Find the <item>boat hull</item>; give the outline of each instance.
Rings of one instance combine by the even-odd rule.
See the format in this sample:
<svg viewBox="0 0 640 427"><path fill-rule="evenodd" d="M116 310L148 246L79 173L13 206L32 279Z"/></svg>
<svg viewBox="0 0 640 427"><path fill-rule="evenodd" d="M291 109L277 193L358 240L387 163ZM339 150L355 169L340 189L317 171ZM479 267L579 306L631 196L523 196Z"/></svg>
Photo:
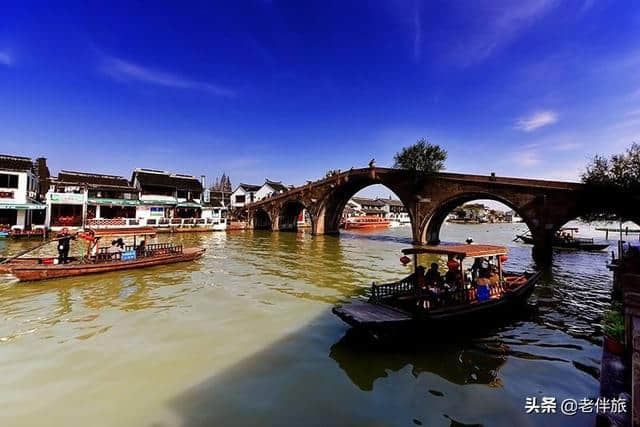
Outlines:
<svg viewBox="0 0 640 427"><path fill-rule="evenodd" d="M560 240L554 240L552 244L552 248L563 249L575 250L594 251L600 251L605 249L610 246L609 244L591 243L571 242L567 242ZM530 236L522 235L518 235L516 239L520 239L523 243L528 244L534 244L534 239Z"/></svg>
<svg viewBox="0 0 640 427"><path fill-rule="evenodd" d="M386 228L390 227L388 222L368 223L350 223L346 222L344 226L345 229L373 229Z"/></svg>
<svg viewBox="0 0 640 427"><path fill-rule="evenodd" d="M190 248L192 249L185 249L182 254L158 256L138 259L130 261L118 261L99 263L76 263L47 265L37 264L35 265L26 263L22 264L13 264L10 268L10 273L17 277L21 281L35 281L102 273L163 265L175 263L192 261L201 257L206 250L202 249Z"/></svg>

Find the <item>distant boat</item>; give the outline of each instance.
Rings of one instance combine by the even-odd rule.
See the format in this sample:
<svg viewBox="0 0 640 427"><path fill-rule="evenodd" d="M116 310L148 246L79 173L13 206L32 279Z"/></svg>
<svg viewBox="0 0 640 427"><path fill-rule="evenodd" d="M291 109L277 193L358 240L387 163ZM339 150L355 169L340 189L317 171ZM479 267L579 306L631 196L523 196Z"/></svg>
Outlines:
<svg viewBox="0 0 640 427"><path fill-rule="evenodd" d="M388 228L390 224L389 220L381 217L373 216L362 216L358 217L353 217L347 218L344 224L344 229L365 229L384 228Z"/></svg>
<svg viewBox="0 0 640 427"><path fill-rule="evenodd" d="M574 233L578 233L578 228L561 228L554 236L552 244L553 248L570 249L589 251L600 251L609 247L609 244L595 243L592 238L581 238L575 237ZM530 233L518 235L514 240L520 240L524 243L529 244L533 244L534 240Z"/></svg>

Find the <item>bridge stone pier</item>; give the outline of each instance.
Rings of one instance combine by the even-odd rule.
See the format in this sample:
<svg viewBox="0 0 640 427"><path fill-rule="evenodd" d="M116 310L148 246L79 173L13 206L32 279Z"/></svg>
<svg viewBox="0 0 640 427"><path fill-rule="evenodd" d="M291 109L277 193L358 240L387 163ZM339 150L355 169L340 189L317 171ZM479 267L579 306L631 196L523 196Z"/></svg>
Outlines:
<svg viewBox="0 0 640 427"><path fill-rule="evenodd" d="M365 187L376 184L382 184L395 193L407 209L411 220L413 240L415 244L434 244L440 242L440 229L448 214L458 206L475 199L491 199L507 205L521 217L528 227L534 240L532 254L535 260L542 263L550 262L552 253L551 244L554 233L569 221L588 213L600 211L607 206L614 206L616 211L639 224L640 214L632 212L631 205L638 206L638 197L634 200L607 192L595 192L582 184L553 181L448 173L426 174L410 170L382 168L364 168L346 171L251 204L246 207L250 226L256 229L266 229L274 231L295 230L299 213L305 208L310 213L313 234L327 234L338 233L342 212L350 198Z"/></svg>

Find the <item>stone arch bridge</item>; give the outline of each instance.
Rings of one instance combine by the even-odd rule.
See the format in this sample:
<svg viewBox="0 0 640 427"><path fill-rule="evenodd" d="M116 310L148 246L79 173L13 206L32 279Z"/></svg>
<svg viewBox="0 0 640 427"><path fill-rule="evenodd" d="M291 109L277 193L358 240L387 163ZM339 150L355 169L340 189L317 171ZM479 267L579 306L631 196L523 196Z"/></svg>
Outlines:
<svg viewBox="0 0 640 427"><path fill-rule="evenodd" d="M417 244L438 244L440 229L447 215L455 208L469 201L477 199L489 199L501 202L515 211L527 225L534 239L533 256L538 261L551 260L551 240L555 232L569 221L591 212L600 211L607 206L615 206L616 211L637 223L640 218L640 212L632 212L631 205L638 206L638 201L632 202L628 198L606 192L597 193L581 184L553 181L464 174L439 172L434 174L426 174L409 170L382 168L364 168L345 171L245 206L249 227L274 231L295 230L297 226L297 217L304 208L309 212L312 224L312 234L323 234L338 233L342 212L349 199L363 188L376 184L382 184L395 193L407 209L411 220L413 241Z"/></svg>

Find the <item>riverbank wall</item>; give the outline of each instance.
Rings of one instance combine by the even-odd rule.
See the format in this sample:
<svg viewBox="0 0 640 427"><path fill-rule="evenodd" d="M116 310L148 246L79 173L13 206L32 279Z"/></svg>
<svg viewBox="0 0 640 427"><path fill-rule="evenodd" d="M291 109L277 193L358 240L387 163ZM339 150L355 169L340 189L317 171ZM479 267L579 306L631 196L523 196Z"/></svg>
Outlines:
<svg viewBox="0 0 640 427"><path fill-rule="evenodd" d="M598 418L598 425L607 426L640 426L640 257L636 256L623 258L612 261L611 269L613 273L613 299L622 302L625 328L624 351L622 355L612 354L607 347L603 345L603 353L601 369L601 397L610 398L622 397L630 395L630 407L625 418L612 414L607 414Z"/></svg>

